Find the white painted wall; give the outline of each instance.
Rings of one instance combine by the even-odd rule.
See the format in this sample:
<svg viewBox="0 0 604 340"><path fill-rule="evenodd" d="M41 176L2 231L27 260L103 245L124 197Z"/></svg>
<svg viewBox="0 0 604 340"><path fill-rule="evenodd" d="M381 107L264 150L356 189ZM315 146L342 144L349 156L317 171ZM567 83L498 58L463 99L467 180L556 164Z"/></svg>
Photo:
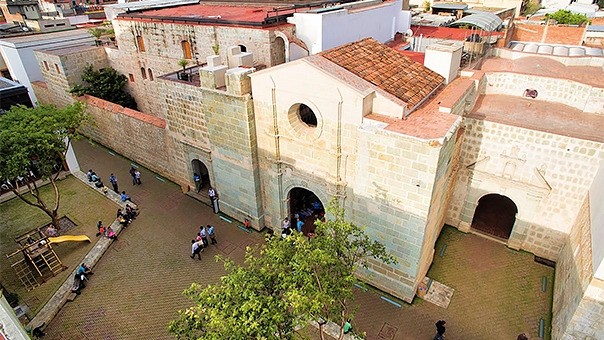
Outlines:
<svg viewBox="0 0 604 340"><path fill-rule="evenodd" d="M366 7L351 9L343 9L320 13L307 12L303 13L295 13L291 22L295 23L297 37L305 42L310 50L311 55L325 50L368 37L371 37L383 43L393 39L396 32L404 32L410 28L411 12L401 10L403 4L400 0Z"/></svg>
<svg viewBox="0 0 604 340"><path fill-rule="evenodd" d="M62 48L84 45L94 45L94 39L87 30L75 30L69 31L10 38L0 40L0 53L5 62L13 80L17 81L28 88L30 98L33 104L37 103L37 99L34 93L31 83L34 81L39 81L43 80L43 76L34 53L35 50L40 50Z"/></svg>
<svg viewBox="0 0 604 340"><path fill-rule="evenodd" d="M8 339L22 340L26 340L30 339L25 330L16 316L13 310L8 303L5 297L0 292L0 330L2 330L2 333L0 337Z"/></svg>
<svg viewBox="0 0 604 340"><path fill-rule="evenodd" d="M590 213L591 227L592 249L592 260L595 277L604 280L604 161L602 161L593 182L589 192L590 198Z"/></svg>

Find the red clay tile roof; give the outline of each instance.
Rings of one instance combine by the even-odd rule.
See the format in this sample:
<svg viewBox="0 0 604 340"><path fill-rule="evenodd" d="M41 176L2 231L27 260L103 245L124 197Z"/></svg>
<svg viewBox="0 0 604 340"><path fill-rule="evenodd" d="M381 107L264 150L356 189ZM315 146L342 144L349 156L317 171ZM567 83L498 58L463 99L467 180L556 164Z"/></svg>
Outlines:
<svg viewBox="0 0 604 340"><path fill-rule="evenodd" d="M444 82L444 78L433 71L371 38L367 38L362 40L322 52L320 56L343 68L407 103L411 109L418 105Z"/></svg>

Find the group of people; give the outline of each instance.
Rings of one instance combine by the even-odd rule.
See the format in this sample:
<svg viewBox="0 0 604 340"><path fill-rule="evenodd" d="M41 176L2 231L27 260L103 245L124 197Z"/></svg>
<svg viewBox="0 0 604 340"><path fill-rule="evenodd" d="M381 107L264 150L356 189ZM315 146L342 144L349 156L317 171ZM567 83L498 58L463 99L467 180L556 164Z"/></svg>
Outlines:
<svg viewBox="0 0 604 340"><path fill-rule="evenodd" d="M197 234L196 239L191 240L191 255L190 257L194 259L196 255L200 261L201 259L201 254L205 247L209 246L210 242L213 244L217 244L215 236L215 227L209 224L206 226L200 226ZM208 237L211 240L208 243Z"/></svg>
<svg viewBox="0 0 604 340"><path fill-rule="evenodd" d="M117 210L116 217L119 221L123 228L127 227L138 215L138 214L137 210L132 207L128 204L127 203L124 210L120 208Z"/></svg>
<svg viewBox="0 0 604 340"><path fill-rule="evenodd" d="M104 184L101 178L92 170L92 169L88 169L87 176L88 181L94 183L95 187L101 189L104 194L108 194L108 188ZM119 192L118 180L114 173L110 173L109 180L112 186L114 192L120 195L120 200L123 202L128 201L132 202L130 196L124 191ZM129 169L132 176L133 185L141 184L141 174L139 170L133 166Z"/></svg>
<svg viewBox="0 0 604 340"><path fill-rule="evenodd" d="M102 221L98 220L97 227L98 231L96 235L97 237L100 236L106 237L115 240L117 240L117 235L115 231L110 227L112 226L105 227L102 222Z"/></svg>

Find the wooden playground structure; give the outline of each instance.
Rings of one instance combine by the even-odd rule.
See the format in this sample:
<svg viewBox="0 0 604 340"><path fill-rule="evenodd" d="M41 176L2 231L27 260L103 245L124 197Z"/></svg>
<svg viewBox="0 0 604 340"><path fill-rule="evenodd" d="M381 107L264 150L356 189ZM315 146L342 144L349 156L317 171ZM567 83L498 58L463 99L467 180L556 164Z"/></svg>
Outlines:
<svg viewBox="0 0 604 340"><path fill-rule="evenodd" d="M54 276L67 268L61 261L52 247L50 237L43 232L47 226L43 226L28 232L15 239L20 248L11 254L6 255L8 259L14 258L14 262L11 266L23 285L30 291L44 283L47 278ZM23 256L19 257L20 253Z"/></svg>

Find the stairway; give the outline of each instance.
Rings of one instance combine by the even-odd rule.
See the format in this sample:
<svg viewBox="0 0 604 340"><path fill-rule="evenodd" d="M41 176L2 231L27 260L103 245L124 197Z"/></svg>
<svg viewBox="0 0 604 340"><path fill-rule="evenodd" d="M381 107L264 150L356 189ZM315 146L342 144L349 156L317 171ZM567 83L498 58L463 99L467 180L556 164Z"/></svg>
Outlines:
<svg viewBox="0 0 604 340"><path fill-rule="evenodd" d="M49 268L53 276L59 273L65 269L65 267L60 260L50 245L48 245L45 252L42 253L37 260L41 258L46 266Z"/></svg>

